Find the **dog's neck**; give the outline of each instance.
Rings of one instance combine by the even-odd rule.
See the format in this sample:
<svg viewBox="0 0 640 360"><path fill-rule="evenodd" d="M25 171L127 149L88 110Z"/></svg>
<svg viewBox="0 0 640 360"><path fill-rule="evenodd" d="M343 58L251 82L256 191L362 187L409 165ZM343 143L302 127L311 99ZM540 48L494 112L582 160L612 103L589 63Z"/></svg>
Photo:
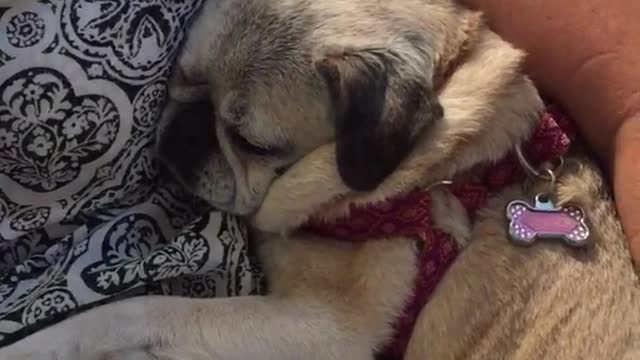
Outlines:
<svg viewBox="0 0 640 360"><path fill-rule="evenodd" d="M411 155L375 191L367 193L355 193L345 186L338 173L335 161L335 144L328 144L318 149L297 163L283 176L274 182L260 209L252 218L252 224L257 230L274 233L287 232L298 228L310 218L332 219L344 215L349 206L377 202L414 188L425 187L442 180L451 178L468 170L479 164L498 160L527 138L538 121L543 109L543 104L531 82L520 72L523 54L488 30L482 30L471 50L463 52L466 56L464 62L458 65L443 85L439 95L440 102L444 109L444 119L422 136ZM455 61L443 61L448 69Z"/></svg>
<svg viewBox="0 0 640 360"><path fill-rule="evenodd" d="M491 194L502 191L509 186L523 183L530 174L527 166L538 166L555 163L568 152L576 132L572 125L555 106L550 106L541 117L531 137L519 147L521 156L514 150L496 162L488 162L472 169L452 179L425 187L409 188L401 193L394 194L379 202L371 201L357 204L348 197L331 202L327 205L331 210L324 209L313 214L310 220L303 228L317 234L322 234L353 241L375 239L380 236L407 235L407 231L414 231L413 236L424 236L423 230L433 227L432 223L427 224L424 220L432 217L430 206L432 199L431 192L441 185L446 187L449 193L459 200L467 215L472 218L477 211L485 206ZM385 224L395 223L401 226L394 226L394 230L384 229ZM342 236L336 233L348 229L352 229ZM417 210L421 215L416 218L408 214L415 214ZM348 206L348 214L341 209Z"/></svg>

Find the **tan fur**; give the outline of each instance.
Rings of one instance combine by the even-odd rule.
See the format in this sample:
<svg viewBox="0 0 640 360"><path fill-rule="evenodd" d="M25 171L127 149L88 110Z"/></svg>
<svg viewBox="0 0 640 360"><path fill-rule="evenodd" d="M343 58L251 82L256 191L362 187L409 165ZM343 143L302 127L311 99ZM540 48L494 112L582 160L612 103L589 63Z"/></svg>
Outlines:
<svg viewBox="0 0 640 360"><path fill-rule="evenodd" d="M519 189L510 190L493 199L474 226L473 241L451 268L432 299L421 315L409 348L408 358L455 359L618 359L632 358L640 349L640 310L638 282L631 268L628 250L623 241L623 233L614 215L614 209L600 174L586 158L579 157L580 167L574 166L565 171L558 189L558 197L561 204L569 202L580 206L587 211L595 243L594 248L578 251L568 249L558 244L548 244L527 248L508 246L504 222L504 209L507 202L515 198L530 198L534 193L525 194Z"/></svg>
<svg viewBox="0 0 640 360"><path fill-rule="evenodd" d="M435 225L452 233L460 244L469 244L438 288L431 302L422 310L406 359L578 359L631 358L638 352L640 321L638 285L605 184L588 160L579 157L564 171L557 194L562 202L574 202L586 209L594 232L595 248L585 251L570 250L557 244L541 243L526 249L514 247L506 240L504 206L507 201L523 195L523 185L497 195L472 224L441 181L472 170L476 165L501 158L529 135L542 110L542 103L530 81L520 72L523 55L481 24L480 16L445 0L412 0L390 1L340 0L321 1L271 0L263 2L303 22L295 15L302 11L322 19L305 38L314 45L311 50L291 53L292 58L309 56L308 62L293 62L290 73L271 63L263 69L247 45L262 46L258 39L246 38L239 47L229 45L245 30L231 20L257 10L244 2L211 1L184 52L172 89L178 102L200 96L184 79L217 76L206 88L220 109L215 131L236 183L235 198L228 209L244 214L258 204L250 220L271 289L268 296L209 300L151 297L129 300L90 310L0 351L0 360L47 359L271 359L366 360L390 339L393 323L409 297L416 272L416 249L412 239L373 240L355 244L314 237L294 231L311 216L329 219L345 214L349 204L377 202L418 186L433 192ZM330 56L345 57L364 46L392 47L402 62L397 73L419 78L428 72L437 83L438 73L452 71L439 86L437 99L444 109L444 118L421 133L410 155L372 192L355 192L345 185L336 162L336 146L329 116L329 98L322 90L311 100L305 87L295 96L313 58ZM295 159L283 176L268 175L286 159L256 160L235 147L221 128L239 107L249 107L262 121L249 125L259 140L282 138L307 147L297 147ZM420 58L381 17L391 14L405 22L406 29L430 35L429 53ZM243 68L255 71L273 70L267 75L255 76L250 87L238 80ZM206 197L217 192L200 187L195 191ZM206 39L208 45L197 47L193 39ZM173 112L182 105L173 102L168 111Z"/></svg>

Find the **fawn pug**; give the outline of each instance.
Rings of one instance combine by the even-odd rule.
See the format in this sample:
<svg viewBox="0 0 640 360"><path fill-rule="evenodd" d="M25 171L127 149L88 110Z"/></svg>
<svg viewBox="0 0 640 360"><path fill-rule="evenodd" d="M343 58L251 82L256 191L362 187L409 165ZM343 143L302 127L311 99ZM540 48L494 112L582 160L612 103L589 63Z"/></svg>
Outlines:
<svg viewBox="0 0 640 360"><path fill-rule="evenodd" d="M171 170L186 187L218 208L247 217L270 285L266 296L213 299L149 297L131 299L89 310L0 350L0 359L371 359L383 353L408 359L605 359L639 358L640 305L638 283L605 182L589 158L578 150L566 155L565 166L554 173L554 186L547 191L559 206L570 203L581 208L590 228L590 246L577 249L552 241L521 248L510 243L505 207L513 199L530 199L538 188L547 188L548 178L512 183L486 191L487 198L472 211L448 183L450 179L474 179L529 140L539 125L544 106L535 88L522 72L523 53L490 32L479 15L449 0L212 0L205 3L181 54L170 87L170 99L159 127L159 153ZM398 199L423 207L415 221L427 228L411 233L396 232L393 224L354 242L320 232L366 208L379 208ZM451 264L426 305L414 296L422 280ZM437 247L447 261L422 263L421 257ZM411 303L420 305L406 327L399 323ZM406 339L396 334L402 329L410 329ZM399 223L417 212L403 212ZM379 227L364 223L366 232ZM455 262L451 253L462 249Z"/></svg>

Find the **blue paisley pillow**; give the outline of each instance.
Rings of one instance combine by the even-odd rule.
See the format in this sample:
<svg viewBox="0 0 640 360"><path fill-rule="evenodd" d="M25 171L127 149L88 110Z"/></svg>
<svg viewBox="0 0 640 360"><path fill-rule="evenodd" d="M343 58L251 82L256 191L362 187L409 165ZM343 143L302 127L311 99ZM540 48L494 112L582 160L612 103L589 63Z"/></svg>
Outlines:
<svg viewBox="0 0 640 360"><path fill-rule="evenodd" d="M14 0L0 2L0 347L80 310L127 296L150 294L169 294L203 297L245 295L257 292L259 277L247 251L245 230L234 217L213 211L189 196L166 176L155 160L153 149L155 126L167 93L167 77L188 25L203 0Z"/></svg>

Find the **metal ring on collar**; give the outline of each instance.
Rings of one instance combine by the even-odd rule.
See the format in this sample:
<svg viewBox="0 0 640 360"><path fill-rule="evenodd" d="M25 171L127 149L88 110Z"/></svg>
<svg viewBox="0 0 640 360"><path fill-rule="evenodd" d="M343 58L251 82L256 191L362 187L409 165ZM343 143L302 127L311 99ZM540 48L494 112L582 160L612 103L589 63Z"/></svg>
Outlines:
<svg viewBox="0 0 640 360"><path fill-rule="evenodd" d="M564 160L561 156L558 160L560 162L552 169L545 169L541 171L532 165L525 156L520 145L516 145L515 150L516 154L520 163L525 169L529 173L537 178L545 181L549 181L555 184L556 180L556 171L559 171L564 165Z"/></svg>

